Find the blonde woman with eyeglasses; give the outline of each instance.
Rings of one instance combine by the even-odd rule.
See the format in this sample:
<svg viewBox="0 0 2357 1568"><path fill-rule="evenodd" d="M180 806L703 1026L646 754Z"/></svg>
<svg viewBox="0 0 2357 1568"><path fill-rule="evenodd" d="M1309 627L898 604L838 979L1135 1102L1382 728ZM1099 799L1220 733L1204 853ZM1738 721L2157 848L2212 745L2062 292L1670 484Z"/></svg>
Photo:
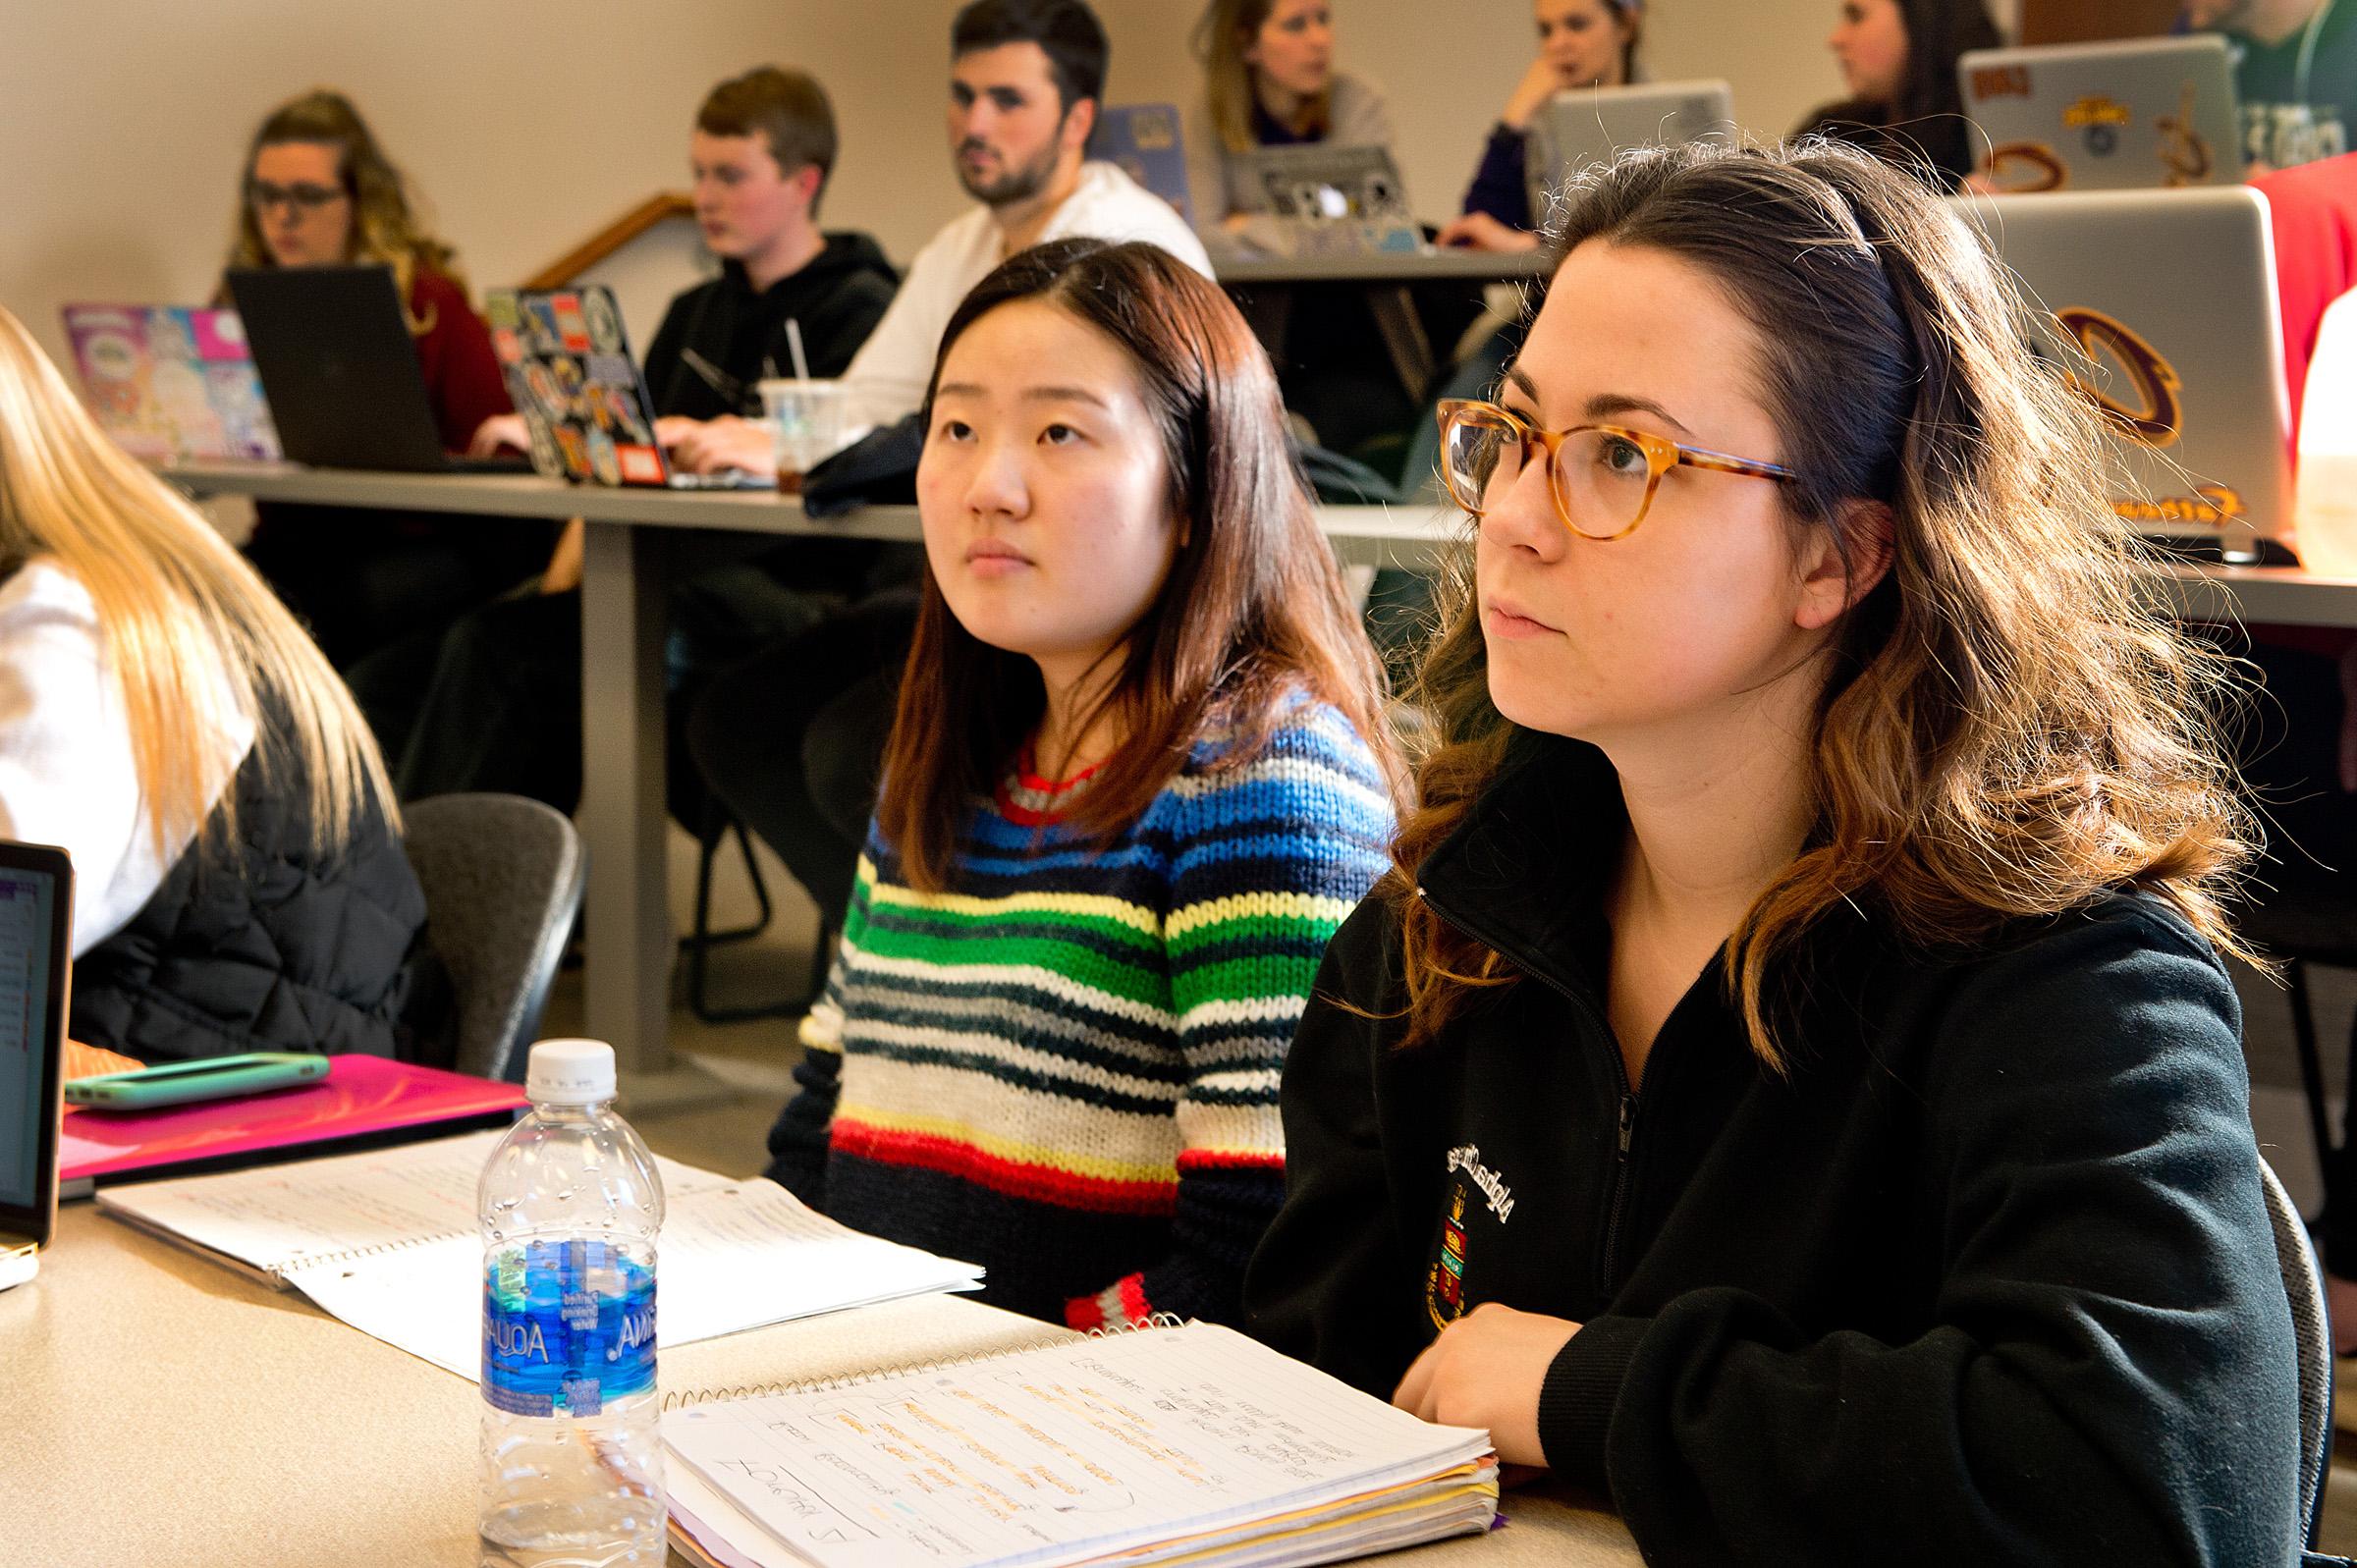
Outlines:
<svg viewBox="0 0 2357 1568"><path fill-rule="evenodd" d="M77 870L72 1024L76 1039L153 1061L271 1050L394 1054L412 1045L402 1023L424 965L422 897L403 852L381 759L342 681L251 568L183 499L106 440L18 319L0 308L0 836L65 846Z"/></svg>
<svg viewBox="0 0 2357 1568"><path fill-rule="evenodd" d="M498 418L514 411L486 326L471 308L454 249L426 229L410 185L349 98L321 87L279 105L255 131L241 177L230 268L382 264L390 269L408 320L442 446L454 454L491 445ZM257 568L342 669L391 641L434 627L525 579L546 560L553 531L546 523L478 517L401 514L278 504L263 506L249 550Z"/></svg>
<svg viewBox="0 0 2357 1568"><path fill-rule="evenodd" d="M2299 1392L2291 1322L2264 1199L2221 898L2251 852L2251 828L2209 722L2220 669L2151 610L2104 496L2096 415L2030 349L2025 311L1974 231L1915 180L1856 149L1824 142L1753 151L1706 145L1630 154L1571 191L1559 269L1496 402L1447 407L1442 470L1472 524L1471 571L1423 673L1434 731L1384 885L1335 935L1284 1071L1288 1199L1247 1274L1247 1324L1274 1344L1428 1419L1489 1430L1501 1455L1610 1498L1650 1565L2261 1563L2298 1560Z"/></svg>

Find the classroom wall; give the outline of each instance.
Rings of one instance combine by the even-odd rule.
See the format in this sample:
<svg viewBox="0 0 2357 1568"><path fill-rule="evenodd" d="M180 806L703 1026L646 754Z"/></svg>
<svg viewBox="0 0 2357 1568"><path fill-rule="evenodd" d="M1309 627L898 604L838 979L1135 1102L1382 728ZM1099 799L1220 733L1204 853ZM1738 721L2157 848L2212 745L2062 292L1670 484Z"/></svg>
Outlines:
<svg viewBox="0 0 2357 1568"><path fill-rule="evenodd" d="M834 94L846 149L824 218L868 229L901 260L962 204L948 168L940 117L950 0L410 0L396 8L340 0L85 0L85 4L0 4L0 298L58 351L57 306L70 299L196 300L211 293L226 248L245 139L269 103L323 81L350 89L423 191L477 286L510 280L544 263L655 189L683 186L686 124L714 81L765 59L803 65ZM1487 126L1529 58L1528 0L1337 0L1344 62L1390 90L1409 192L1428 219L1453 212ZM1656 79L1727 76L1747 126L1772 135L1839 88L1822 44L1835 0L1653 0L1648 59ZM1111 97L1179 99L1196 86L1184 40L1196 9L1190 0L1100 0L1115 45Z"/></svg>

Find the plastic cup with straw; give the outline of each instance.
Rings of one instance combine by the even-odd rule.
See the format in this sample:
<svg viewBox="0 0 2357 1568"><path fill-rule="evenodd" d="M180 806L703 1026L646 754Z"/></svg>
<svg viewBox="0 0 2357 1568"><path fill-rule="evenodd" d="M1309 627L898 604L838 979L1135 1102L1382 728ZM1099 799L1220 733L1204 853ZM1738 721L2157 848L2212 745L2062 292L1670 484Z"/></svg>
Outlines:
<svg viewBox="0 0 2357 1568"><path fill-rule="evenodd" d="M786 322L787 344L795 374L792 379L765 379L758 384L766 418L771 424L779 489L792 493L800 491L802 476L841 446L844 412L844 389L840 381L812 378L798 320L791 317Z"/></svg>

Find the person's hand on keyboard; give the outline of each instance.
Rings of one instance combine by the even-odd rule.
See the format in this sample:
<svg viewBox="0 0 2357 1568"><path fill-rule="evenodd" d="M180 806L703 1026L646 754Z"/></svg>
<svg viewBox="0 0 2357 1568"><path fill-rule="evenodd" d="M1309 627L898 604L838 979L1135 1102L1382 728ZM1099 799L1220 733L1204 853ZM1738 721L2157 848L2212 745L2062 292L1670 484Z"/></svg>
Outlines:
<svg viewBox="0 0 2357 1568"><path fill-rule="evenodd" d="M707 421L679 420L676 430L658 430L658 435L670 448L670 458L676 467L692 473L711 473L730 468L774 478L776 467L773 437L767 426L730 414Z"/></svg>
<svg viewBox="0 0 2357 1568"><path fill-rule="evenodd" d="M523 417L519 413L489 415L478 426L467 446L467 456L476 459L492 458L505 450L523 452L529 451L529 433Z"/></svg>

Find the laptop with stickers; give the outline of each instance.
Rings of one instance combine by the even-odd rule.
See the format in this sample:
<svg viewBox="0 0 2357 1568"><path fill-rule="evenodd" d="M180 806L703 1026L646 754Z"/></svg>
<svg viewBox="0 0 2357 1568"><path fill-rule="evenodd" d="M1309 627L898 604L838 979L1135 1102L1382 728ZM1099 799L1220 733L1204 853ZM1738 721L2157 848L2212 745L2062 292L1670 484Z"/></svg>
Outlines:
<svg viewBox="0 0 2357 1568"><path fill-rule="evenodd" d="M2215 34L1972 51L1959 58L1958 70L1965 111L1975 124L1978 174L1999 191L2013 193L2068 189L2168 189L2238 184L2245 167L2228 45Z"/></svg>
<svg viewBox="0 0 2357 1568"><path fill-rule="evenodd" d="M1956 198L1960 210L1985 233L2045 316L2043 346L2104 412L2113 437L2111 470L2101 477L2115 511L2144 533L2191 553L2240 562L2287 560L2293 523L2288 413L2272 236L2265 197L2240 187L2186 191L2126 191Z"/></svg>
<svg viewBox="0 0 2357 1568"><path fill-rule="evenodd" d="M532 466L545 476L600 485L690 489L774 487L770 479L736 470L703 475L681 472L671 465L655 433L656 416L651 396L629 345L621 312L609 288L592 286L557 291L489 290L485 295L486 316L510 396L528 432Z"/></svg>

